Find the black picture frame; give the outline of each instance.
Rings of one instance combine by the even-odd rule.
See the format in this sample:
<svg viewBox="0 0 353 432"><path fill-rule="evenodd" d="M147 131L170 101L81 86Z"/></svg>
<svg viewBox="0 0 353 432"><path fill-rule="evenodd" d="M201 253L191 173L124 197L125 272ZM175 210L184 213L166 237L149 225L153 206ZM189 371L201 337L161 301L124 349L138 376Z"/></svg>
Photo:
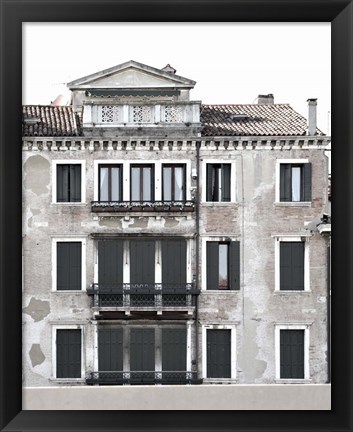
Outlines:
<svg viewBox="0 0 353 432"><path fill-rule="evenodd" d="M335 0L248 0L176 1L136 0L122 1L76 0L70 1L0 0L1 26L1 116L0 169L1 183L0 230L0 274L1 280L0 303L1 310L0 403L0 429L4 431L104 431L108 430L127 431L190 431L280 431L353 431L352 367L353 324L352 319L352 239L353 111L353 5L351 1ZM332 146L333 150L332 165L333 178L332 185L333 204L332 279L333 294L332 309L332 411L223 411L219 412L189 411L178 412L168 411L116 411L21 411L22 371L21 311L22 307L21 276L21 213L22 182L21 159L21 94L22 22L82 22L138 21L151 22L186 22L332 22ZM216 53L210 53L210 61L218 61Z"/></svg>

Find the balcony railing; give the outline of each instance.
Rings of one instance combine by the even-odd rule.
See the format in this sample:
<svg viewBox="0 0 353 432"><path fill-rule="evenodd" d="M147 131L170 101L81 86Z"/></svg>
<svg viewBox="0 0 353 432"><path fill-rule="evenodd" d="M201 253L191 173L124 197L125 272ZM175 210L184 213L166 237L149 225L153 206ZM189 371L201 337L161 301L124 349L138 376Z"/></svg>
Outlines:
<svg viewBox="0 0 353 432"><path fill-rule="evenodd" d="M87 290L87 294L93 296L93 307L137 307L141 308L146 307L191 307L195 306L195 296L200 294L200 290L196 289L193 283L182 284L164 284L160 283L152 284L118 284L114 285L93 283Z"/></svg>
<svg viewBox="0 0 353 432"><path fill-rule="evenodd" d="M92 212L135 212L133 211L142 212L193 212L195 209L195 204L193 200L184 200L180 201L91 201L91 208Z"/></svg>
<svg viewBox="0 0 353 432"><path fill-rule="evenodd" d="M202 379L197 378L197 372L185 371L133 371L129 372L121 371L101 371L97 372L91 372L86 380L86 384L93 385L93 384L114 385L121 385L128 384L132 385L161 384L172 384L177 385L184 384L202 384Z"/></svg>

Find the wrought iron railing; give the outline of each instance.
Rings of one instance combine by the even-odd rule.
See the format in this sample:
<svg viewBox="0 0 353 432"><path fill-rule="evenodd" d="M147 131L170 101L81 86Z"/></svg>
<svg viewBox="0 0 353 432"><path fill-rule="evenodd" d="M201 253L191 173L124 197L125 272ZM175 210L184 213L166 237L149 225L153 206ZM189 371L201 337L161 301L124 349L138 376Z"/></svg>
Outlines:
<svg viewBox="0 0 353 432"><path fill-rule="evenodd" d="M193 200L169 201L163 200L165 201L92 201L91 206L92 212L131 212L135 211L144 212L193 212L195 208L195 204Z"/></svg>
<svg viewBox="0 0 353 432"><path fill-rule="evenodd" d="M91 372L86 379L86 383L91 385L95 384L114 385L120 385L129 384L133 385L144 384L201 384L202 380L197 377L197 372L185 371L132 371L128 372L124 371L98 371L96 372Z"/></svg>
<svg viewBox="0 0 353 432"><path fill-rule="evenodd" d="M200 290L196 289L193 283L179 284L165 284L161 283L151 284L114 284L116 285L93 283L87 290L87 294L93 296L93 306L96 307L183 307L191 307L195 306L195 296L200 294Z"/></svg>

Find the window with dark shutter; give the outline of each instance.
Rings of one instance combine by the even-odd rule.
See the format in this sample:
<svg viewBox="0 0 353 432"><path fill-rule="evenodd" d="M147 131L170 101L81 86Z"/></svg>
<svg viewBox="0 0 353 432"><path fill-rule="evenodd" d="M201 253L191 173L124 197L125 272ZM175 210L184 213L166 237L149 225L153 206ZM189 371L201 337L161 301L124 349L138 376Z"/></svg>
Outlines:
<svg viewBox="0 0 353 432"><path fill-rule="evenodd" d="M207 329L207 378L231 378L231 330L225 329Z"/></svg>
<svg viewBox="0 0 353 432"><path fill-rule="evenodd" d="M229 202L231 199L231 189L230 185L231 169L231 164L207 164L206 173L207 180L206 183L206 201L215 202Z"/></svg>
<svg viewBox="0 0 353 432"><path fill-rule="evenodd" d="M155 303L155 298L154 294L139 294L139 290L149 289L154 290L155 278L155 240L130 240L130 279L131 289L135 294L131 293L130 298L130 305L136 305L143 304L146 306L153 306Z"/></svg>
<svg viewBox="0 0 353 432"><path fill-rule="evenodd" d="M280 202L310 202L312 198L311 195L311 163L297 164L280 164Z"/></svg>
<svg viewBox="0 0 353 432"><path fill-rule="evenodd" d="M130 333L130 371L155 371L155 330L150 328L131 328Z"/></svg>
<svg viewBox="0 0 353 432"><path fill-rule="evenodd" d="M103 326L99 326L98 331L98 365L99 371L123 371L123 328L114 328Z"/></svg>
<svg viewBox="0 0 353 432"><path fill-rule="evenodd" d="M58 329L56 333L56 378L81 378L81 329Z"/></svg>
<svg viewBox="0 0 353 432"><path fill-rule="evenodd" d="M280 242L280 290L304 290L304 260L305 242Z"/></svg>
<svg viewBox="0 0 353 432"><path fill-rule="evenodd" d="M179 329L173 328L162 328L162 371L186 371L186 329L184 328Z"/></svg>
<svg viewBox="0 0 353 432"><path fill-rule="evenodd" d="M122 292L123 282L123 240L100 240L98 243L98 279L100 295L99 298L100 306L123 306L123 296Z"/></svg>
<svg viewBox="0 0 353 432"><path fill-rule="evenodd" d="M57 202L81 202L81 164L58 164L56 168L57 172Z"/></svg>
<svg viewBox="0 0 353 432"><path fill-rule="evenodd" d="M280 330L280 379L304 379L304 330Z"/></svg>
<svg viewBox="0 0 353 432"><path fill-rule="evenodd" d="M57 290L82 290L82 242L57 242Z"/></svg>
<svg viewBox="0 0 353 432"><path fill-rule="evenodd" d="M207 244L206 256L207 274L207 290L227 289L236 290L240 289L240 241L224 242L217 242L209 241Z"/></svg>

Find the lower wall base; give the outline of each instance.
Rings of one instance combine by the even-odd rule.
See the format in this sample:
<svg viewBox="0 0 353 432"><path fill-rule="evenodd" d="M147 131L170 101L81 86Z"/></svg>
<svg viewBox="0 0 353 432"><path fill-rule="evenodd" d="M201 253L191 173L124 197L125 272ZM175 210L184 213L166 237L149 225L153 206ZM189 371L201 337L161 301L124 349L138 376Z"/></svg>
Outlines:
<svg viewBox="0 0 353 432"><path fill-rule="evenodd" d="M23 388L23 410L331 410L331 385L311 384L286 384L252 385L231 384L229 385L171 386L105 386L83 387L62 386L58 387Z"/></svg>

